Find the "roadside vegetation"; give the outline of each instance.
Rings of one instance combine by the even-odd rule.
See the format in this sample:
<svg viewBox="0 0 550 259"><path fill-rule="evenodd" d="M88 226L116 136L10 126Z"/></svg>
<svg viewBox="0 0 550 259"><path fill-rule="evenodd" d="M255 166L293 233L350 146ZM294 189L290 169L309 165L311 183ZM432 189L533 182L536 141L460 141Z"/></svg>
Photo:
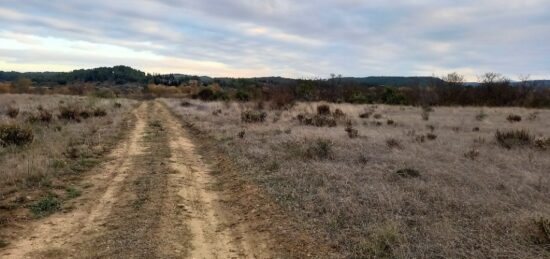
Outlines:
<svg viewBox="0 0 550 259"><path fill-rule="evenodd" d="M194 131L210 137L239 168L242 180L258 185L294 219L305 233L329 244L341 258L541 258L550 256L550 245L548 221L550 217L550 111L523 108L429 107L342 104L311 102L300 102L281 105L274 102L204 102L196 100L165 99L166 104Z"/></svg>
<svg viewBox="0 0 550 259"><path fill-rule="evenodd" d="M101 99L93 97L86 97L51 95L44 96L20 94L6 94L0 96L0 228L8 227L28 219L43 217L64 209L63 202L78 197L84 190L80 187L75 187L82 174L97 165L123 135L123 129L130 126L131 120L128 112L133 109L135 101L120 99Z"/></svg>

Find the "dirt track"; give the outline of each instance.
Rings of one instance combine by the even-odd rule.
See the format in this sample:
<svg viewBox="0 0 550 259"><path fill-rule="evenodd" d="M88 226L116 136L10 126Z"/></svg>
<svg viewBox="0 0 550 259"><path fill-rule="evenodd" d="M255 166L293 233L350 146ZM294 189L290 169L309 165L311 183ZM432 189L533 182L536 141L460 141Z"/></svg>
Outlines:
<svg viewBox="0 0 550 259"><path fill-rule="evenodd" d="M47 218L33 222L24 227L23 234L5 250L0 252L1 258L103 258L272 258L266 242L269 238L258 232L250 231L245 221L234 221L240 217L223 209L223 195L211 187L215 183L208 166L197 152L188 135L169 111L157 101L141 104L134 112L136 123L128 138L113 151L108 162L91 172L82 183L89 187L83 196L76 200L71 211L55 214Z"/></svg>

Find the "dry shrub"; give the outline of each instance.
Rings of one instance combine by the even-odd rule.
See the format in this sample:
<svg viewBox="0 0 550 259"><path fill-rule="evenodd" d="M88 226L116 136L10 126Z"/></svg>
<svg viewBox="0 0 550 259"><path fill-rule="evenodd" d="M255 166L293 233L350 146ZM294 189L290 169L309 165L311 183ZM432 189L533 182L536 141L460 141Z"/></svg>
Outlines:
<svg viewBox="0 0 550 259"><path fill-rule="evenodd" d="M327 159L332 157L333 152L332 150L333 144L330 140L326 139L324 139L318 138L320 139L316 139L313 143L308 143L305 154L307 158L318 159Z"/></svg>
<svg viewBox="0 0 550 259"><path fill-rule="evenodd" d="M354 128L350 120L349 122L348 120L345 130L347 133L349 138L357 138L358 136L358 130Z"/></svg>
<svg viewBox="0 0 550 259"><path fill-rule="evenodd" d="M31 128L25 127L19 125L13 124L6 125L0 125L0 145L4 146L13 145L20 146L24 145L29 144L33 141L34 135Z"/></svg>
<svg viewBox="0 0 550 259"><path fill-rule="evenodd" d="M507 119L510 123L519 122L522 120L522 117L518 115L512 114L511 114L507 116Z"/></svg>
<svg viewBox="0 0 550 259"><path fill-rule="evenodd" d="M400 149L402 148L401 141L397 140L399 139L389 137L391 138L387 138L385 142L388 147L391 148L395 148Z"/></svg>
<svg viewBox="0 0 550 259"><path fill-rule="evenodd" d="M319 127L333 127L337 126L337 122L336 121L333 117L324 115L316 115L300 114L296 117L300 123L300 124Z"/></svg>
<svg viewBox="0 0 550 259"><path fill-rule="evenodd" d="M245 111L241 112L241 121L244 122L249 123L253 123L264 122L267 116L267 113L262 111L252 110L248 110L250 111Z"/></svg>
<svg viewBox="0 0 550 259"><path fill-rule="evenodd" d="M93 116L98 117L103 117L107 115L107 111L103 108L99 107L96 107L93 111Z"/></svg>
<svg viewBox="0 0 550 259"><path fill-rule="evenodd" d="M495 138L498 143L502 146L508 149L512 148L514 146L524 146L532 144L534 139L532 135L528 131L524 130L513 130L503 131L497 130L495 134Z"/></svg>
<svg viewBox="0 0 550 259"><path fill-rule="evenodd" d="M416 178L420 176L420 172L418 170L410 168L406 168L398 170L394 173L397 175L404 178Z"/></svg>
<svg viewBox="0 0 550 259"><path fill-rule="evenodd" d="M6 114L11 118L16 118L18 116L20 111L19 108L9 107L8 106Z"/></svg>
<svg viewBox="0 0 550 259"><path fill-rule="evenodd" d="M326 104L321 104L323 105L318 105L317 108L317 114L320 115L330 115L331 111L330 110L330 106Z"/></svg>
<svg viewBox="0 0 550 259"><path fill-rule="evenodd" d="M28 121L31 123L41 122L46 123L50 123L53 118L53 114L49 111L44 109L40 109L39 107L38 113L32 114L29 116Z"/></svg>
<svg viewBox="0 0 550 259"><path fill-rule="evenodd" d="M75 121L79 122L81 119L81 108L78 106L74 104L69 104L71 105L65 105L59 106L59 111L60 113L58 118L70 121Z"/></svg>

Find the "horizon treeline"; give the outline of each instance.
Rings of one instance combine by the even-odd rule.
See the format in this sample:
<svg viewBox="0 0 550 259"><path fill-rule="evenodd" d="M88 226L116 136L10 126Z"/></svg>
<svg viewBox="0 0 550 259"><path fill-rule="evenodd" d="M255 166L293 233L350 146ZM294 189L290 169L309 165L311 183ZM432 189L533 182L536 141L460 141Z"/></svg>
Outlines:
<svg viewBox="0 0 550 259"><path fill-rule="evenodd" d="M497 73L486 73L479 77L479 82L475 83L466 82L461 74L453 73L441 78L431 77L373 77L355 78L332 75L330 79L292 79L277 77L245 78L216 78L171 74L164 75L150 74L125 66L110 67L77 70L70 72L35 72L25 73L0 71L0 93L25 93L48 94L95 95L99 97L124 97L143 98L166 97L188 97L201 99L206 101L223 100L252 101L268 101L277 106L283 106L296 101L319 101L361 103L373 103L414 105L501 106L550 107L550 88L547 81L533 81L525 78L518 82L514 82Z"/></svg>

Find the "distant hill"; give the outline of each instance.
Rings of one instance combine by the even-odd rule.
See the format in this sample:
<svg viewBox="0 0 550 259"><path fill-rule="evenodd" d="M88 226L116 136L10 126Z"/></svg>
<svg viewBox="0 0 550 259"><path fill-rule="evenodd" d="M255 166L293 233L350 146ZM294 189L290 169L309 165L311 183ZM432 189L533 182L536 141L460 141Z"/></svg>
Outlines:
<svg viewBox="0 0 550 259"><path fill-rule="evenodd" d="M143 85L150 83L161 84L175 86L187 83L191 80L197 81L204 86L215 82L219 83L222 87L234 87L234 88L258 85L267 85L271 86L286 85L292 85L304 79L295 79L280 77L231 78L227 77L218 77L198 76L182 74L147 74L139 70L126 66L115 66L113 67L102 67L90 69L81 69L68 72L28 72L24 73L16 72L6 72L0 71L0 81L13 81L19 78L29 78L38 85L62 85L82 82L112 84L118 85L129 84L134 84ZM439 78L433 77L413 77L391 76L371 76L367 77L346 77L327 79L327 83L334 81L348 85L367 86L367 87L378 86L394 86L398 87L407 86L421 87L442 85L445 82ZM530 83L542 87L550 87L550 80L534 80ZM465 84L471 86L476 86L480 84L474 82Z"/></svg>

